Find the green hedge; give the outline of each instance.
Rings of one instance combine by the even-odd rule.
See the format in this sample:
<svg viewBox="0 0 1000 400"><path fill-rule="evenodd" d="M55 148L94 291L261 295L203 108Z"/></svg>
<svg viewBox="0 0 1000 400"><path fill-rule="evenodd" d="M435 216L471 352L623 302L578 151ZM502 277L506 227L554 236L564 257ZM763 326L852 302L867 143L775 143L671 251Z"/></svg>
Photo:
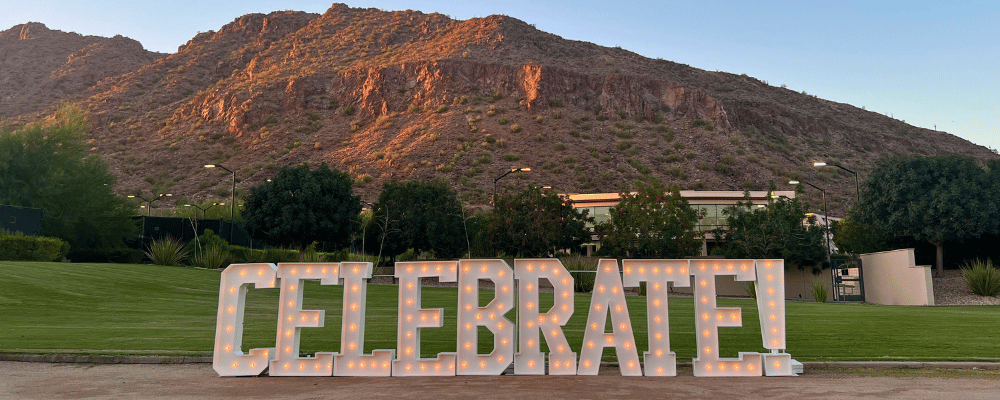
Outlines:
<svg viewBox="0 0 1000 400"><path fill-rule="evenodd" d="M258 263L265 262L265 251L258 249L251 249L241 246L231 245L227 247L232 259L232 263Z"/></svg>
<svg viewBox="0 0 1000 400"><path fill-rule="evenodd" d="M56 261L61 260L69 249L67 243L61 239L52 237L47 237L25 236L20 233L11 234L0 232L0 260L5 261Z"/></svg>
<svg viewBox="0 0 1000 400"><path fill-rule="evenodd" d="M228 250L231 257L232 263L267 263L300 262L300 255L298 250L276 249L251 249L241 246L229 245ZM348 253L346 249L341 251L328 253L317 253L320 257L322 262L335 262L348 261Z"/></svg>
<svg viewBox="0 0 1000 400"><path fill-rule="evenodd" d="M142 251L125 247L106 249L93 249L71 250L67 256L68 259L75 263L109 263L132 264L141 264L146 256Z"/></svg>
<svg viewBox="0 0 1000 400"><path fill-rule="evenodd" d="M232 258L232 263L259 263L264 262L268 263L295 262L299 262L299 252L295 250L275 249L251 249L239 246L231 245L227 248Z"/></svg>
<svg viewBox="0 0 1000 400"><path fill-rule="evenodd" d="M299 257L299 252L296 250L290 250L271 248L273 249L265 249L265 262L271 263L292 262L298 262L300 258Z"/></svg>

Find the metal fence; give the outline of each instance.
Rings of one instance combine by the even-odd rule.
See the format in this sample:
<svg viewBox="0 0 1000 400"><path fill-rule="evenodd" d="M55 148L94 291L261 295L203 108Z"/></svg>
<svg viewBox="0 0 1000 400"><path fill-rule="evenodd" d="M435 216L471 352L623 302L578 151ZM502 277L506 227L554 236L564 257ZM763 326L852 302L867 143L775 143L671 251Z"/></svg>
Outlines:
<svg viewBox="0 0 1000 400"><path fill-rule="evenodd" d="M183 242L188 242L195 239L196 235L202 235L206 229L210 229L217 235L225 239L231 244L251 248L254 244L248 233L241 226L222 219L203 219L172 217L142 216L132 217L140 227L138 241L143 247L151 242L168 236Z"/></svg>
<svg viewBox="0 0 1000 400"><path fill-rule="evenodd" d="M44 213L42 209L21 207L5 205L0 205L0 227L9 232L20 232L28 236L41 236L43 232Z"/></svg>

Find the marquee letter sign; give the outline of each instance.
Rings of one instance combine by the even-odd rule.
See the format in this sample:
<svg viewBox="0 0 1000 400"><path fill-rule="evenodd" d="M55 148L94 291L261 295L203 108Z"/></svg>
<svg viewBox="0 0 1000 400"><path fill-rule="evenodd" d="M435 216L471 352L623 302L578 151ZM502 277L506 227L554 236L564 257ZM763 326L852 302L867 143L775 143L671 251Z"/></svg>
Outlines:
<svg viewBox="0 0 1000 400"><path fill-rule="evenodd" d="M646 376L676 376L676 354L670 350L668 315L668 284L678 287L690 287L690 279L687 260L623 260L623 279L624 287L638 287L641 282L646 282L647 297L647 329L649 348L644 354L644 372Z"/></svg>
<svg viewBox="0 0 1000 400"><path fill-rule="evenodd" d="M421 277L437 277L442 282L455 282L457 275L457 262L396 262L396 275L399 280L398 336L397 343L398 358L393 362L392 376L455 376L455 353L439 353L436 359L420 359L420 328L440 328L443 324L443 309L420 309L421 285Z"/></svg>
<svg viewBox="0 0 1000 400"><path fill-rule="evenodd" d="M597 375L604 347L614 347L618 358L621 374L625 376L642 376L624 293L624 289L617 260L604 259L599 261L594 287L581 353L579 375ZM607 316L611 315L612 333L606 333Z"/></svg>
<svg viewBox="0 0 1000 400"><path fill-rule="evenodd" d="M697 352L693 360L694 376L793 376L791 354L785 353L784 260L628 260L600 259L581 343L569 343L563 328L574 313L574 278L558 259L515 259L513 269L501 259L453 261L397 262L395 276L399 281L397 348L364 352L365 308L368 279L372 278L372 263L233 264L222 272L213 367L220 376L258 376L268 369L270 376L422 376L499 375L513 363L516 375L597 375L604 348L613 347L623 376L676 376L676 355L669 346L668 286L693 287ZM742 327L741 308L716 306L716 280L717 276L733 276L737 281L755 282L763 348L770 352L740 352L736 358L719 357L719 327ZM316 279L323 285L344 285L340 353L318 352L312 357L299 357L300 329L324 326L325 310L302 310L303 282ZM441 282L457 282L458 299L456 352L439 353L436 358L425 359L420 356L420 329L439 328L445 323L443 309L421 309L421 278L436 278ZM256 289L280 287L275 348L241 349L246 294L252 283ZM640 363L633 327L624 290L637 287L644 283L646 288L648 346ZM479 354L479 327L486 327L494 337L490 354ZM552 285L553 306L542 313L539 287L544 281ZM480 306L481 283L492 282L493 296L486 306ZM517 324L504 316L516 307ZM542 350L542 338L548 349L548 358ZM579 359L573 349L580 348Z"/></svg>
<svg viewBox="0 0 1000 400"><path fill-rule="evenodd" d="M324 310L303 310L302 305L304 289L303 284L305 280L318 280L324 285L338 285L340 280L338 264L320 264L284 263L278 265L278 277L281 281L276 345L278 350L275 359L271 360L269 375L274 376L333 376L333 356L337 353L316 353L315 357L299 357L299 349L300 329L306 327L323 327L325 317Z"/></svg>
<svg viewBox="0 0 1000 400"><path fill-rule="evenodd" d="M221 277L218 314L213 366L220 376L253 376L261 374L267 369L269 360L274 356L275 348L265 348L251 349L247 355L241 351L246 293L250 284L254 284L255 288L274 288L277 280L277 268L272 264L243 264L241 265L232 265L222 272Z"/></svg>
<svg viewBox="0 0 1000 400"><path fill-rule="evenodd" d="M514 324L504 316L514 306L514 271L502 260L460 260L458 326L458 375L499 375L514 361ZM487 355L478 354L478 326L483 326L490 330L494 337L493 351ZM495 287L494 298L486 307L479 307L479 280L490 280Z"/></svg>
<svg viewBox="0 0 1000 400"><path fill-rule="evenodd" d="M363 354L367 284L372 275L373 263L350 263L346 262L341 264L340 275L344 282L343 319L341 338L341 349L340 354L334 356L335 372L336 376L391 376L391 363L395 357L395 350L374 350L370 355Z"/></svg>

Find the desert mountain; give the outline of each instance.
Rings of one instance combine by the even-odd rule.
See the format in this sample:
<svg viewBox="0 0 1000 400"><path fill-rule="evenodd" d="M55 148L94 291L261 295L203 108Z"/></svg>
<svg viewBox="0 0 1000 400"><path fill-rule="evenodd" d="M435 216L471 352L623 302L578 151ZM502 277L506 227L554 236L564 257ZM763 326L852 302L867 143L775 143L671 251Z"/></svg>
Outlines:
<svg viewBox="0 0 1000 400"><path fill-rule="evenodd" d="M168 57L143 51L139 43L120 37L70 50L40 40L26 44L12 39L44 29L28 24L0 33L0 61L19 56L23 62L4 64L0 77L1 111L12 125L38 118L60 101L75 104L89 112L92 150L106 158L119 178L118 191L168 192L189 198L229 197L228 172L201 168L203 164L218 163L238 172L238 193L272 176L283 165L324 162L356 176L364 200L373 201L384 181L447 178L468 205L486 205L494 187L494 178L513 167L533 168L502 180L498 190L514 190L532 181L564 192L579 193L627 190L635 180L651 176L687 189L718 190L766 189L769 181L807 180L829 191L832 214L838 215L854 201L853 177L834 168L813 168L813 160L836 161L863 174L885 153L962 154L984 159L996 157L990 150L947 133L914 127L893 118L779 87L748 76L706 71L668 61L649 59L623 49L564 39L538 30L523 21L499 15L460 21L435 13L357 9L335 4L325 13L280 12L244 15L215 32L200 33ZM20 46L38 46L37 53L74 54L67 62L32 63ZM818 193L805 193L807 198L819 200Z"/></svg>
<svg viewBox="0 0 1000 400"><path fill-rule="evenodd" d="M48 29L44 24L32 22L13 27L0 33L0 116L13 116L46 110L52 103L79 93L104 79L136 70L142 66L165 56L165 54L146 51L139 42L119 35L112 38L88 36Z"/></svg>

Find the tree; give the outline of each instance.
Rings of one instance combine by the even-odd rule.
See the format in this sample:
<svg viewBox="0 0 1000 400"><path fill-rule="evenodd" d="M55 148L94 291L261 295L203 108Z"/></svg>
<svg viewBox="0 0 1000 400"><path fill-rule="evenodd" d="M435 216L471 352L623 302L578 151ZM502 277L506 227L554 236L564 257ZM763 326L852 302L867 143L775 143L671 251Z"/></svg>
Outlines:
<svg viewBox="0 0 1000 400"><path fill-rule="evenodd" d="M596 226L595 231L602 236L600 253L618 257L643 258L679 258L695 255L701 244L700 236L694 229L699 215L680 194L680 190L676 185L668 189L663 183L654 180L647 183L637 182L636 193L621 193L621 202L609 210L610 220Z"/></svg>
<svg viewBox="0 0 1000 400"><path fill-rule="evenodd" d="M505 253L522 257L542 257L554 255L558 250L575 248L590 240L591 234L586 227L587 222L592 220L587 215L588 211L573 208L571 201L556 193L543 193L540 186L531 185L518 194L494 196L494 212L485 215L488 219L486 232L496 249Z"/></svg>
<svg viewBox="0 0 1000 400"><path fill-rule="evenodd" d="M715 229L715 237L724 241L723 248L726 256L730 258L782 258L790 265L794 265L801 269L812 267L814 273L819 273L827 259L827 252L823 234L824 229L816 223L815 216L805 219L805 210L798 199L780 199L771 202L765 207L758 207L748 200L737 204L724 210L727 216L727 229Z"/></svg>
<svg viewBox="0 0 1000 400"><path fill-rule="evenodd" d="M35 123L14 131L0 129L0 189L0 204L44 209L44 232L46 236L58 237L67 241L73 251L105 251L122 248L126 238L134 237L137 228L131 219L134 209L126 200L113 192L115 178L108 170L106 163L98 155L88 155L83 142L83 136L88 130L84 113L76 109L64 108L47 124Z"/></svg>
<svg viewBox="0 0 1000 400"><path fill-rule="evenodd" d="M996 170L1000 163L992 162L989 171L979 166L973 158L958 156L936 156L928 157L906 156L895 156L880 160L864 184L860 206L851 210L851 216L864 226L883 231L889 237L909 236L919 241L926 241L935 246L937 250L936 272L939 276L943 271L944 244L948 241L961 241L978 237L983 234L997 232L999 212L994 196L998 183Z"/></svg>
<svg viewBox="0 0 1000 400"><path fill-rule="evenodd" d="M288 246L301 249L315 241L322 243L327 249L341 249L349 243L351 233L357 225L361 206L359 197L352 194L352 179L347 173L329 169L325 163L313 171L306 164L282 168L273 179L251 189L244 206L243 217L246 229L252 237L276 246Z"/></svg>
<svg viewBox="0 0 1000 400"><path fill-rule="evenodd" d="M368 247L378 247L381 255L395 256L411 249L420 252L433 252L435 257L447 259L456 258L468 251L468 247L463 218L463 209L455 191L443 180L430 181L390 182L384 184L380 195L373 207L373 225L368 228L368 234L372 236L367 242ZM378 253L373 248L370 253Z"/></svg>
<svg viewBox="0 0 1000 400"><path fill-rule="evenodd" d="M886 246L886 241L881 230L871 227L863 225L850 216L840 221L833 221L832 225L833 235L833 240L839 250L849 254L856 254L870 253L888 250Z"/></svg>

